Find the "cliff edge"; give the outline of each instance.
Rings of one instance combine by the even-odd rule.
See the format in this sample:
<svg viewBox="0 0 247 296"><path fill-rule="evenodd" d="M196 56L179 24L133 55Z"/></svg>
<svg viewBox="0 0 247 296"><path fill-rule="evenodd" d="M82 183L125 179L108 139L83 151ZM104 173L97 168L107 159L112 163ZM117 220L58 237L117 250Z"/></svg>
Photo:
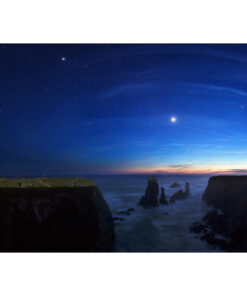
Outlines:
<svg viewBox="0 0 247 296"><path fill-rule="evenodd" d="M97 187L92 181L79 178L49 178L27 179L14 179L0 178L0 251L15 252L109 252L114 251L114 228L112 216L106 202Z"/></svg>

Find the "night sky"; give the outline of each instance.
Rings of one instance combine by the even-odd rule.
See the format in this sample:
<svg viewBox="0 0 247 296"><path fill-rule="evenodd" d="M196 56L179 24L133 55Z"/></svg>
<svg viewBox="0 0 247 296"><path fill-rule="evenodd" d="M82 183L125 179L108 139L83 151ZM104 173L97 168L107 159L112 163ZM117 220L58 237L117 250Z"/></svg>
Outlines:
<svg viewBox="0 0 247 296"><path fill-rule="evenodd" d="M2 45L0 47L0 176L39 175L75 175L98 174L143 173L247 173L247 45L72 45Z"/></svg>

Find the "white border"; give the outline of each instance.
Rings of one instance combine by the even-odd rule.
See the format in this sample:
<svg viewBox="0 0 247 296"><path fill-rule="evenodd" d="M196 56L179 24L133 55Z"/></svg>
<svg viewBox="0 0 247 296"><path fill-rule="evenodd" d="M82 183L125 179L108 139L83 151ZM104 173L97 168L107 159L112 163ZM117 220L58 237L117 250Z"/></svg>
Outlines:
<svg viewBox="0 0 247 296"><path fill-rule="evenodd" d="M233 43L246 42L246 2L238 0L233 2L229 1L210 0L206 1L190 0L155 0L151 1L143 0L117 0L72 0L68 1L48 0L39 1L27 0L2 0L0 4L0 42L21 43L98 43L223 43L227 42Z"/></svg>
<svg viewBox="0 0 247 296"><path fill-rule="evenodd" d="M243 43L247 41L246 27L246 2L237 0L233 2L212 0L204 1L193 0L151 1L130 0L120 1L112 0L62 1L5 0L0 2L0 43L7 43L223 43ZM246 254L139 254L0 254L0 293L5 296L12 295L38 296L57 295L94 295L125 295L164 295L175 296L243 295L246 288Z"/></svg>

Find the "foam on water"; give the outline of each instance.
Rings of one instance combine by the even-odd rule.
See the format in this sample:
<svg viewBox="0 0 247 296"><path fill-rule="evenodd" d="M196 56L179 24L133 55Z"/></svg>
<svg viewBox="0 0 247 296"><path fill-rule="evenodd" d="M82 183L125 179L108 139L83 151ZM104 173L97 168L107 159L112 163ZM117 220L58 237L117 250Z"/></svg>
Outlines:
<svg viewBox="0 0 247 296"><path fill-rule="evenodd" d="M178 182L184 188L185 182L189 182L191 186L191 195L186 199L169 205L151 209L145 209L137 205L137 203L146 190L148 176L128 176L124 176L95 176L93 179L100 189L109 205L113 215L121 217L115 213L121 210L126 210L130 208L136 209L128 216L120 216L126 219L115 227L116 235L116 250L120 252L195 252L200 252L221 251L196 238L194 233L190 233L189 226L194 222L200 221L210 208L201 201L202 194L205 189L209 176L157 176L157 180L160 186L165 187L165 192L168 198L179 189L173 189L168 187L174 182Z"/></svg>

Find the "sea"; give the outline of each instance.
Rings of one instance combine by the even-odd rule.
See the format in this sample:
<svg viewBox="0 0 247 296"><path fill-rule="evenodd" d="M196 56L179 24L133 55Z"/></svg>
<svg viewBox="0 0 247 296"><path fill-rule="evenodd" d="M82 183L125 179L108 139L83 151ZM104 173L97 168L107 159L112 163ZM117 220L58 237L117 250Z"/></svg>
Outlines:
<svg viewBox="0 0 247 296"><path fill-rule="evenodd" d="M171 195L180 189L178 188L173 189L169 186L175 182L180 184L183 190L186 182L190 182L190 187L191 195L184 200L179 200L174 203L167 206L161 205L155 208L145 209L137 205L138 201L144 195L148 179L147 175L106 175L102 176L88 176L87 178L93 179L99 188L108 204L113 216L125 219L115 223L116 246L115 247L117 252L221 252L222 250L203 241L194 233L190 233L189 226L194 222L199 222L211 208L202 201L202 195L207 185L210 176L200 175L156 175L159 186L163 186L168 200ZM129 216L118 214L119 211L125 211L130 208L134 209Z"/></svg>

